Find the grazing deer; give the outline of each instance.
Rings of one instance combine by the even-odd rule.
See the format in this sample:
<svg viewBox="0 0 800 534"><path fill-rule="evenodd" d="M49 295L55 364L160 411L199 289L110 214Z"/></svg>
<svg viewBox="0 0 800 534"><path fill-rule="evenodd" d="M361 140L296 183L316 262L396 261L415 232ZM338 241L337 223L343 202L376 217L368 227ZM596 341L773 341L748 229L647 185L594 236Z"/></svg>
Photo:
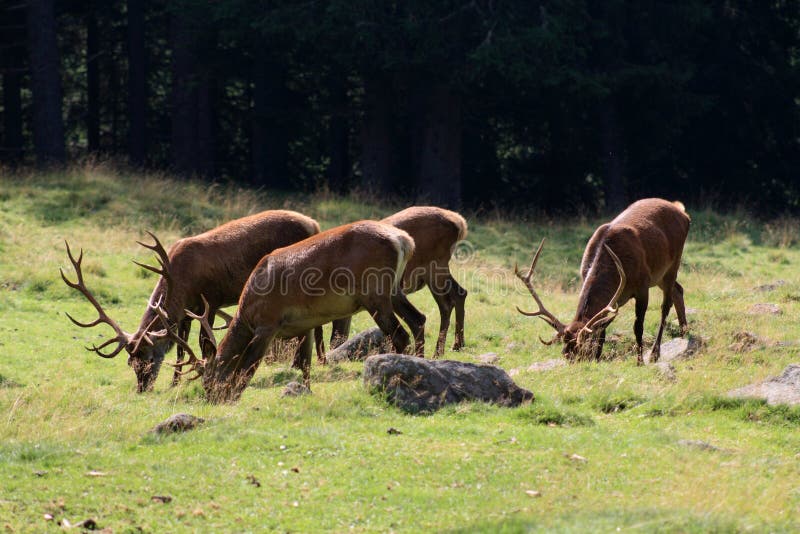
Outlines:
<svg viewBox="0 0 800 534"><path fill-rule="evenodd" d="M425 316L410 303L400 289L402 273L414 251L414 241L405 231L376 221L360 221L328 230L266 255L254 269L242 292L237 310L224 337L212 355L198 358L188 347L190 370L202 375L207 397L211 402L233 401L237 399L257 369L265 349L273 339L304 336L299 353L304 382L309 386L312 347L311 332L317 326L365 310L369 312L382 331L391 339L396 351L403 352L409 343L409 337L395 316L395 311L408 325L414 334L416 355L423 356ZM214 342L208 319L210 312L207 306L203 315L189 315L200 320L208 339ZM166 335L177 338L175 333L165 328ZM160 306L154 306L154 312L161 314Z"/></svg>
<svg viewBox="0 0 800 534"><path fill-rule="evenodd" d="M581 264L582 285L575 318L566 326L544 307L531 282L531 278L543 246L544 239L535 254L528 272L524 276L515 266L515 273L525 284L540 309L535 312L525 312L517 308L522 314L541 318L556 330L556 335L547 345L559 340L564 342L563 353L569 360L593 350L595 359L599 358L605 339L605 329L617 315L619 307L634 297L636 318L634 325L637 347L637 364L643 364L643 324L649 296L649 288L658 285L663 293L660 325L652 350L652 361L658 361L663 331L670 308L674 305L682 332L686 333L687 325L682 286L676 281L684 245L690 225L690 219L682 203L653 198L636 201L610 222L602 225L594 232L585 250Z"/></svg>
<svg viewBox="0 0 800 534"><path fill-rule="evenodd" d="M450 271L449 263L457 243L465 238L467 233L467 224L463 217L457 213L442 208L421 206L407 208L380 221L404 230L412 237L415 243L415 253L406 266L402 282L402 291L407 294L414 293L427 285L439 309L440 315L440 327L434 357L442 356L453 309L455 308L456 328L453 350L458 351L464 346L464 305L468 292L456 282ZM350 322L349 318L335 323L331 338L332 348L348 337Z"/></svg>
<svg viewBox="0 0 800 534"><path fill-rule="evenodd" d="M318 233L320 229L316 221L297 212L282 210L271 210L234 220L201 234L181 239L172 245L168 253L152 233L154 244L139 243L157 254L159 268L135 262L142 267L158 274L159 278L150 298L150 303L159 302L168 320L168 330L177 329L177 339L184 341L177 346L179 364L183 359L187 340L190 330L192 317L185 314L186 309L195 314L202 310L204 296L210 304L210 324L215 314L225 316L218 308L235 304L253 268L265 254ZM75 259L67 243L68 256L76 272L77 282L69 281L62 270L61 275L67 285L81 292L96 309L99 318L89 323L83 323L66 314L76 325L89 328L103 323L111 327L116 335L100 345L86 348L105 358L113 358L124 349L129 353L128 364L134 369L137 379L137 392L151 390L165 355L172 345L175 338L163 334L159 317L150 306L146 309L136 333L127 333L108 315L86 286L81 268L83 252ZM207 346L207 332L203 329L200 333L200 347ZM116 348L108 352L101 350L115 343ZM177 370L172 383L178 382Z"/></svg>

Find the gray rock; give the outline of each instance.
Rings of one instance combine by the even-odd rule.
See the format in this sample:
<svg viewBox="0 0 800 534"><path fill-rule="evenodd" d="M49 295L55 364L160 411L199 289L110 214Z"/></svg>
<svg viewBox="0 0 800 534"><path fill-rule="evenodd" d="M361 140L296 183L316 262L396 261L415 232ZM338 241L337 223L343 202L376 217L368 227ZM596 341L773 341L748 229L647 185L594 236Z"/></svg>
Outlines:
<svg viewBox="0 0 800 534"><path fill-rule="evenodd" d="M166 434L184 432L195 428L205 421L203 418L196 417L192 415L184 413L179 413L170 417L163 422L155 426L151 431L151 432L159 434Z"/></svg>
<svg viewBox="0 0 800 534"><path fill-rule="evenodd" d="M765 284L757 286L753 289L756 291L763 292L767 292L772 291L782 286L787 284L787 281L781 279L771 283Z"/></svg>
<svg viewBox="0 0 800 534"><path fill-rule="evenodd" d="M727 396L738 398L753 398L764 399L770 405L777 405L781 404L794 405L800 405L800 364L791 364L784 370L782 374L759 383L753 384L729 391Z"/></svg>
<svg viewBox="0 0 800 534"><path fill-rule="evenodd" d="M700 440L692 440L682 439L678 441L679 446L680 445L701 450L712 451L720 451L721 449L707 442Z"/></svg>
<svg viewBox="0 0 800 534"><path fill-rule="evenodd" d="M781 308L777 305L773 303L758 303L750 306L747 313L751 315L777 315L782 314Z"/></svg>
<svg viewBox="0 0 800 534"><path fill-rule="evenodd" d="M690 336L686 338L675 338L664 343L661 346L659 362L670 362L691 357L696 352L703 346L704 342L700 337ZM648 350L644 356L645 363L651 363L651 350Z"/></svg>
<svg viewBox="0 0 800 534"><path fill-rule="evenodd" d="M478 362L484 364L490 365L498 362L500 358L496 353L490 352L488 353L482 354L475 357Z"/></svg>
<svg viewBox="0 0 800 534"><path fill-rule="evenodd" d="M563 359L552 359L540 362L536 362L529 366L526 370L532 372L549 371L567 365L567 361Z"/></svg>
<svg viewBox="0 0 800 534"><path fill-rule="evenodd" d="M293 397L305 395L311 393L310 389L304 385L296 381L292 381L287 384L284 389L281 395L283 397Z"/></svg>
<svg viewBox="0 0 800 534"><path fill-rule="evenodd" d="M374 392L385 394L388 400L403 410L412 413L435 411L447 404L471 400L478 400L509 407L532 401L534 397L533 393L517 386L505 371L495 366L475 364L449 360L428 360L411 356L395 354L382 354L367 358L364 371L364 381L366 386Z"/></svg>
<svg viewBox="0 0 800 534"><path fill-rule="evenodd" d="M360 332L336 348L326 354L326 361L333 363L347 361L360 361L365 359L368 355L380 353L383 349L385 337L382 331L377 326L373 328Z"/></svg>

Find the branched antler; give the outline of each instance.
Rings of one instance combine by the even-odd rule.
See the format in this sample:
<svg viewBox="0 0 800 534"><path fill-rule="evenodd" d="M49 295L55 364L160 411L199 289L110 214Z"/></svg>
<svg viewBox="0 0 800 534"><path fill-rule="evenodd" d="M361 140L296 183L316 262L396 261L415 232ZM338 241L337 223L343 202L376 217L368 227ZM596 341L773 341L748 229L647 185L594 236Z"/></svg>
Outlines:
<svg viewBox="0 0 800 534"><path fill-rule="evenodd" d="M108 316L100 304L86 286L83 277L81 264L83 257L83 250L81 249L79 256L76 260L72 253L69 244L65 241L66 249L70 260L76 273L77 281L73 282L68 279L64 273L63 269L59 269L62 278L66 285L80 292L95 308L98 314L98 318L88 323L84 323L77 320L68 313L65 312L68 318L76 325L83 328L90 328L101 324L105 324L111 327L117 335L98 346L94 345L85 349L92 351L105 358L113 358L126 347L132 338L131 334L123 331L119 325ZM103 352L102 349L114 343L118 343L117 348L110 352Z"/></svg>
<svg viewBox="0 0 800 534"><path fill-rule="evenodd" d="M151 335L158 337L166 336L170 338L188 354L188 358L186 361L169 364L179 370L176 372L178 376L185 376L195 371L196 375L189 378L188 380L193 380L199 378L202 374L206 361L204 358L198 358L187 341L183 339L173 330L170 319L161 304L161 299L155 303L149 303L150 307L158 317L164 327L164 329ZM199 321L204 332L211 344L216 348L216 343L213 333L213 329L209 321L210 307L205 297L202 297L204 308L204 312L200 315L195 314L188 310L184 310L188 316ZM183 367L190 364L191 368L187 371L182 371Z"/></svg>
<svg viewBox="0 0 800 534"><path fill-rule="evenodd" d="M563 335L566 326L558 320L555 316L546 309L533 286L531 280L533 274L545 241L543 238L535 254L530 267L526 275L523 276L515 263L515 275L525 284L536 303L539 309L535 312L526 312L517 307L517 311L524 315L532 317L539 317L556 330L559 336ZM552 341L546 342L540 338L541 342L547 344L552 344Z"/></svg>

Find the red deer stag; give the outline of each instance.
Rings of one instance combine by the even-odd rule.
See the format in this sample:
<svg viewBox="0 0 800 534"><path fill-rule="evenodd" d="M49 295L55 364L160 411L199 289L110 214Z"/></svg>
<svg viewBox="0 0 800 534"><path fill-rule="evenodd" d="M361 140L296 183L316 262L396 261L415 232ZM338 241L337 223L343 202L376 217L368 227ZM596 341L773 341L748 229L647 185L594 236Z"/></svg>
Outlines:
<svg viewBox="0 0 800 534"><path fill-rule="evenodd" d="M525 312L517 308L522 314L541 318L557 331L552 341L542 343L549 344L560 340L564 342L563 354L569 359L594 351L593 356L599 359L605 339L605 329L617 315L619 307L633 297L635 301L635 316L634 331L637 344L637 364L643 364L643 323L648 304L649 288L657 285L663 292L660 326L652 349L652 361L658 361L663 331L670 308L674 305L681 329L685 333L687 326L682 286L676 281L684 245L690 225L690 219L682 203L656 199L644 199L634 203L610 222L602 225L593 234L584 252L581 264L582 285L575 318L566 326L544 307L530 281L544 243L540 243L526 276L515 268L515 273L527 287L539 308L537 312Z"/></svg>
<svg viewBox="0 0 800 534"><path fill-rule="evenodd" d="M169 320L169 330L177 329L177 337L185 342L178 344L178 362L182 362L192 318L186 315L185 309L198 314L203 305L201 295L207 299L211 310L210 323L221 307L236 304L247 279L254 267L265 254L318 233L320 229L316 221L297 212L282 210L271 210L234 220L201 234L181 239L172 245L168 253L152 233L154 244L139 243L155 252L160 266L139 265L160 275L149 302L159 302ZM84 282L81 267L83 252L75 259L67 243L67 251L78 278L75 282L69 281L62 270L61 275L67 285L81 292L97 310L98 318L90 323L83 323L66 314L77 326L91 327L104 323L113 329L117 335L100 345L86 348L105 358L113 358L124 349L129 353L128 363L136 372L138 393L152 388L166 353L172 347L173 339L163 334L158 316L150 305L145 311L137 331L131 334L126 332L108 316ZM201 329L200 346L206 345L206 333ZM102 350L115 343L117 347L107 352ZM178 382L177 370L172 383Z"/></svg>
<svg viewBox="0 0 800 534"><path fill-rule="evenodd" d="M399 288L402 273L414 250L414 242L406 232L376 221L360 221L325 231L293 245L279 249L265 256L254 269L242 292L237 310L225 335L214 354L201 359L189 351L190 370L202 375L207 397L210 402L236 401L257 369L265 349L273 339L305 336L300 350L304 383L310 385L311 346L311 329L336 319L350 316L360 310L367 310L384 333L391 338L395 351L402 352L409 345L409 337L395 316L395 312L408 324L414 334L416 355L423 356L425 316L413 307ZM207 320L210 314L208 308L202 316L198 316L209 338L214 339ZM165 328L166 333L175 339L175 334Z"/></svg>
<svg viewBox="0 0 800 534"><path fill-rule="evenodd" d="M453 350L458 351L464 346L464 305L468 292L456 282L450 271L449 263L457 243L467 236L467 223L460 214L442 208L421 206L407 208L380 221L404 230L415 240L415 253L408 263L402 279L402 290L407 294L414 293L427 285L439 309L440 315L440 327L434 357L442 356L453 309L455 308L456 329ZM346 319L335 323L331 338L331 346L334 347L348 337L350 321ZM345 329L339 330L340 325Z"/></svg>

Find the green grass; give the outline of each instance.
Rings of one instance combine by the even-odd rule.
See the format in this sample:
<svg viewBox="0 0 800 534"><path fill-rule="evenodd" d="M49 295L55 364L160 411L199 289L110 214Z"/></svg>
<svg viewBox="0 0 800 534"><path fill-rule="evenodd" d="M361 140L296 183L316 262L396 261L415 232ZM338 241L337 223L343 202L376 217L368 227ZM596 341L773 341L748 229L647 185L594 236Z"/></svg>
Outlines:
<svg viewBox="0 0 800 534"><path fill-rule="evenodd" d="M109 333L76 329L63 314L65 310L84 320L92 316L91 307L61 283L57 268L68 267L63 240L85 250L86 281L122 326L134 329L155 280L130 263L150 259L136 243L151 228L166 242L263 208L292 208L316 217L325 228L353 219L384 216L399 208L358 197L340 198L328 194L284 195L114 172L97 165L55 174L0 175L0 516L0 526L13 531L56 531L61 518L74 523L91 517L114 532L196 530L525 532L530 531L628 531L663 532L797 531L800 525L800 409L725 398L727 390L780 373L787 364L799 361L796 346L769 346L740 354L727 349L737 331L748 330L774 341L796 342L800 337L800 283L797 220L783 219L760 224L742 213L727 215L688 205L693 221L680 278L685 288L691 332L707 340L694 359L676 363L677 382L665 381L652 366L636 367L633 349L633 305L625 306L609 330L619 341L608 344L606 361L577 363L541 373L525 371L531 363L559 357L559 348L541 346L536 337L551 335L546 324L516 314L514 306L531 307L530 298L510 273L515 261L528 263L532 248L547 236L537 283L550 308L565 321L574 313L582 248L599 220L561 221L469 216L471 254L453 270L468 290L466 350L445 356L467 361L484 352L497 352L502 368L520 370L514 380L535 392L536 402L514 410L474 403L452 406L430 415L408 416L368 393L361 382L362 363L312 368L313 396L281 399L282 385L298 376L284 359L262 367L236 406L206 405L198 382L170 389L168 372L163 372L153 393L138 396L124 356L106 362L81 348ZM177 411L206 418L199 430L160 438L148 430ZM432 350L439 317L431 296L420 292L411 298L429 318L427 349ZM758 302L776 302L784 312L777 316L749 316L746 308ZM654 289L644 331L653 339L661 295ZM787 282L766 293L752 288L779 280ZM372 326L363 314L356 318L354 330ZM714 448L688 447L684 440L701 440ZM169 503L153 501L152 496L171 496Z"/></svg>

